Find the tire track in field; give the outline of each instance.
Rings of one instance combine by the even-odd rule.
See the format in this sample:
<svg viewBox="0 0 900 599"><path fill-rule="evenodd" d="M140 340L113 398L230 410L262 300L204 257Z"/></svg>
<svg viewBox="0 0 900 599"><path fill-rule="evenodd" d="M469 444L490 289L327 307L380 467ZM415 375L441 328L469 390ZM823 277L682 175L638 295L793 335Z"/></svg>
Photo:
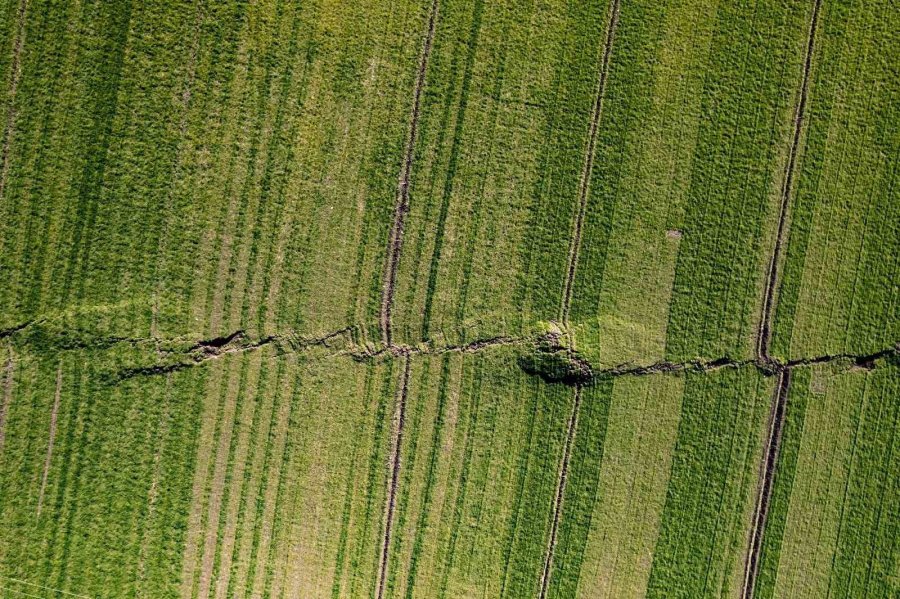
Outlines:
<svg viewBox="0 0 900 599"><path fill-rule="evenodd" d="M414 98L404 159L400 174L392 227L390 231L386 261L384 271L380 320L383 346L390 347L392 343L391 312L401 249L405 217L409 209L409 187L423 91L425 84L427 68L436 28L438 7L438 0L433 0L429 17L428 26L423 45L414 92Z"/></svg>
<svg viewBox="0 0 900 599"><path fill-rule="evenodd" d="M750 546L746 557L744 581L741 598L750 599L753 595L759 564L759 559L767 517L768 508L772 491L775 469L779 453L791 375L790 369L785 369L780 372L773 400L773 408L769 418L769 432L760 474L760 479L751 528Z"/></svg>
<svg viewBox="0 0 900 599"><path fill-rule="evenodd" d="M60 362L57 372L56 383L56 387L51 415L48 446L44 464L41 485L39 493L36 514L38 518L40 517L51 463L57 426L58 413L61 395L62 377L62 362Z"/></svg>
<svg viewBox="0 0 900 599"><path fill-rule="evenodd" d="M563 504L572 445L577 428L578 413L582 397L582 385L575 386L573 407L569 422L566 440L557 488L557 492L554 500L553 517L546 555L540 583L540 599L545 599L547 595L553 562L553 557L557 541L559 523Z"/></svg>
<svg viewBox="0 0 900 599"><path fill-rule="evenodd" d="M4 198L8 176L10 160L10 150L15 131L15 120L16 116L15 101L17 90L21 77L21 55L25 40L25 23L28 4L28 0L20 0L17 15L16 31L9 77L7 116L3 134L3 144L0 153L0 201Z"/></svg>
<svg viewBox="0 0 900 599"><path fill-rule="evenodd" d="M752 518L749 545L745 559L745 570L741 598L752 599L758 572L761 551L784 423L792 366L805 364L775 363L770 356L771 323L775 302L775 292L778 280L778 267L783 249L787 216L809 91L809 84L817 25L822 0L814 0L805 54L803 71L798 101L793 123L793 134L780 194L779 220L773 249L766 278L765 293L757 338L757 365L773 365L778 373L778 384L773 398L769 420L770 424L758 485L758 494Z"/></svg>
<svg viewBox="0 0 900 599"><path fill-rule="evenodd" d="M811 66L815 40L815 34L822 0L815 0L811 20L804 62L804 67L798 103L793 122L794 130L780 195L781 199L777 232L766 278L765 294L757 339L757 357L764 361L770 361L769 348L771 337L771 323L775 302L775 292L777 285L779 263L783 249L788 208L799 149L808 97Z"/></svg>
<svg viewBox="0 0 900 599"><path fill-rule="evenodd" d="M560 320L564 328L568 328L570 308L586 210L597 137L611 60L613 43L619 15L620 0L612 0L607 27L597 87L589 130L587 147L579 186L578 207L570 243L567 273L563 293L560 315ZM558 482L553 504L553 517L540 582L539 599L545 599L548 591L562 510L564 501L568 467L577 423L582 394L582 384L575 387L572 413L567 428L567 433ZM570 335L569 344L571 349L574 340Z"/></svg>
<svg viewBox="0 0 900 599"><path fill-rule="evenodd" d="M387 495L385 524L378 578L377 599L383 599L385 591L394 513L396 504L396 495L399 478L401 462L401 453L410 374L410 360L408 356L405 361L401 384L398 395L395 420L397 424L392 445L390 462L391 466L391 476Z"/></svg>
<svg viewBox="0 0 900 599"><path fill-rule="evenodd" d="M15 368L15 361L12 347L9 347L7 361L4 369L5 373L3 385L3 390L2 403L0 403L0 455L2 455L5 442L5 428L9 407L12 397L14 372Z"/></svg>
<svg viewBox="0 0 900 599"><path fill-rule="evenodd" d="M560 316L560 320L564 326L568 326L569 314L580 247L594 158L596 141L602 109L612 52L615 30L617 26L620 4L619 0L613 0L610 10L602 59L590 126L584 164L579 186L578 209L573 227L569 250L567 274L564 287Z"/></svg>

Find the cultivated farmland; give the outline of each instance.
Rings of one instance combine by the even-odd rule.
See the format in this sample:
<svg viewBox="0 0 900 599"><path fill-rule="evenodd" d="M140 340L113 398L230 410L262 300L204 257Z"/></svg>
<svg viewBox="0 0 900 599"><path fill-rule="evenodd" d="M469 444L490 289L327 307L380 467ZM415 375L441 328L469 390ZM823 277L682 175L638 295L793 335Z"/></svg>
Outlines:
<svg viewBox="0 0 900 599"><path fill-rule="evenodd" d="M900 13L890 1L810 0L546 0L178 1L0 0L0 598L353 598L900 597L900 451L896 446L900 388L900 200L895 183L900 145Z"/></svg>

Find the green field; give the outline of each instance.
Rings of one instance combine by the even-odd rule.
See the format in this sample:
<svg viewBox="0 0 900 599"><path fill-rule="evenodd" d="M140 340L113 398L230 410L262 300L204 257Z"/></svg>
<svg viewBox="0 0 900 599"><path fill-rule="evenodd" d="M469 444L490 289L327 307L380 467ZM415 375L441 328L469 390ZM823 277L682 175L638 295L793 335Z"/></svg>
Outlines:
<svg viewBox="0 0 900 599"><path fill-rule="evenodd" d="M900 147L900 13L889 0L579 0L254 1L0 0L0 599L135 597L195 599L418 598L657 598L899 597L900 574L900 196L895 185Z"/></svg>

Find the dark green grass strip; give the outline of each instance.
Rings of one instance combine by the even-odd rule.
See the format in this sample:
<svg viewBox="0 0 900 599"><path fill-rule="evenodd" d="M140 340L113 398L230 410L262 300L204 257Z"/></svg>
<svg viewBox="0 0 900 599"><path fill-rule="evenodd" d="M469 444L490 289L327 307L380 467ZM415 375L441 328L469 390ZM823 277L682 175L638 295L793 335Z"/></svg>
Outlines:
<svg viewBox="0 0 900 599"><path fill-rule="evenodd" d="M484 0L476 0L473 11L473 18L468 41L464 71L459 99L456 109L455 123L450 151L450 155L442 193L440 210L435 226L436 230L433 253L431 258L422 318L422 338L427 341L430 336L431 315L440 259L442 254L446 221L449 210L459 158L475 58L477 52L484 4Z"/></svg>
<svg viewBox="0 0 900 599"><path fill-rule="evenodd" d="M617 45L615 62L611 65L604 95L605 107L602 122L598 124L597 138L591 178L585 199L586 206L574 280L570 291L569 318L578 324L591 321L596 315L604 280L608 243L612 231L617 204L630 196L631 190L627 188L629 147L632 142L629 132L640 129L647 114L652 113L654 98L645 91L653 86L653 67L656 63L664 33L665 3L658 2L643 8L640 3L629 3L617 22Z"/></svg>
<svg viewBox="0 0 900 599"><path fill-rule="evenodd" d="M85 375L81 372L80 363L76 367L70 375L74 381L66 390L66 394L71 396L68 416L64 426L65 432L61 440L61 464L56 496L52 509L53 519L58 521L57 525L52 527L45 557L44 570L40 579L51 582L56 587L63 588L66 583L66 575L71 549L71 540L75 513L83 479L82 472L85 462L85 454L89 449L86 442L90 434L92 405L97 391L89 385L83 390ZM61 531L63 536L61 547L57 547L58 538ZM79 362L84 359L82 355L75 358ZM68 488L71 480L71 490Z"/></svg>
<svg viewBox="0 0 900 599"><path fill-rule="evenodd" d="M392 363L390 368L384 368L383 383L378 389L378 401L372 424L372 434L371 453L368 460L365 494L365 506L361 531L356 537L356 546L352 557L349 572L352 578L350 586L350 596L368 596L374 598L377 590L377 581L361 578L364 559L370 559L375 572L379 571L382 553L382 544L377 542L369 546L370 538L376 536L383 539L384 525L384 510L379 510L377 506L381 490L387 488L378 483L384 473L383 465L387 459L385 448L390 452L390 427L385 424L389 422L389 406L395 398L393 393L395 372ZM377 534L373 534L373 530L378 530ZM359 587L365 586L366 591Z"/></svg>
<svg viewBox="0 0 900 599"><path fill-rule="evenodd" d="M887 68L890 63L875 55L863 54L872 43L889 44L889 31L896 31L896 9L888 3L881 7L884 13L873 17L876 22L884 23L884 30L859 27L866 11L875 9L875 3L829 2L821 26L820 57L816 60L812 84L816 101L810 105L803 157L791 206L792 215L773 327L772 353L778 356L792 357L822 350L808 347L808 340L792 340L811 234L819 206L835 195L839 197L845 188L834 189L834 177L842 179L855 157L848 148L841 162L840 173L832 174L824 170L836 148L836 139L847 145L847 136L837 136L832 125L848 101L859 101L850 90L886 77L885 82L869 89L868 121L875 130L876 146L887 156L895 155L900 141L896 86L880 67ZM887 345L896 341L898 328L893 323L900 323L900 303L890 291L900 267L900 253L885 254L884 247L895 247L900 236L900 202L896 201L898 161L886 161L889 166L874 173L859 173L873 188L868 211L878 216L867 221L861 247L852 297L833 299L847 302L840 307L851 312L842 350L851 353L866 353L880 344ZM867 43L854 50L853 36L863 37ZM822 332L830 339L829 328Z"/></svg>
<svg viewBox="0 0 900 599"><path fill-rule="evenodd" d="M255 392L256 402L260 405L254 412L248 437L243 476L239 488L239 503L232 542L231 555L225 556L230 563L230 571L228 575L229 586L224 590L231 595L244 595L248 589L235 586L247 583L237 578L241 564L234 557L239 554L243 540L241 536L252 504L254 526L251 530L251 543L255 543L253 531L258 529L261 516L260 510L264 491L264 474L260 474L254 488L250 486L254 475L253 466L256 459L255 455L258 450L258 437L262 436L269 440L265 447L270 447L273 420L278 411L274 401L270 404L268 410L264 410L267 396L274 395L277 399L277 390L272 388L272 384L277 385L284 362L283 358L276 361L273 384L273 375L269 374L270 368L268 360L264 360ZM265 451L264 461L269 452ZM220 579L225 575L220 573Z"/></svg>
<svg viewBox="0 0 900 599"><path fill-rule="evenodd" d="M227 451L227 463L218 511L214 516L217 521L216 542L210 547L214 554L212 574L213 586L224 576L222 572L222 548L229 517L228 512L232 494L241 495L247 463L237 464L237 453L243 426L249 426L252 430L256 422L260 401L258 385L266 376L267 364L263 362L257 373L256 388L250 387L250 381L253 357L248 355L238 356L243 365L241 378L237 393L237 406L231 427L229 447ZM240 482L235 481L237 468L242 470ZM245 463L248 457L244 456Z"/></svg>
<svg viewBox="0 0 900 599"><path fill-rule="evenodd" d="M204 371L171 375L168 424L160 443L161 451L156 509L150 518L140 518L148 532L149 544L145 558L146 581L140 590L145 597L177 596L180 585L181 568L192 498L192 480L195 467L202 406L199 390L204 388L209 373Z"/></svg>
<svg viewBox="0 0 900 599"><path fill-rule="evenodd" d="M442 364L438 390L437 409L435 420L432 430L431 451L428 460L428 467L424 484L424 492L416 526L416 532L412 547L409 568L407 576L405 599L412 599L417 578L419 561L429 527L429 515L433 499L435 481L440 456L442 449L441 445L446 417L446 406L449 390L449 382L451 358L448 354L442 358Z"/></svg>
<svg viewBox="0 0 900 599"><path fill-rule="evenodd" d="M0 269L10 269L9 281L0 291L0 304L11 307L17 303L11 298L16 298L22 303L7 316L19 319L31 318L37 311L41 290L39 276L47 259L46 252L51 236L49 227L52 221L48 202L22 201L29 193L34 197L42 198L51 194L46 188L50 178L45 170L48 164L60 165L67 159L56 155L51 142L56 124L55 118L60 110L60 92L67 78L62 66L75 41L75 36L69 33L71 27L81 28L84 24L65 12L52 10L48 6L34 7L26 35L33 52L28 52L21 67L28 75L23 80L17 95L31 99L16 109L16 129L23 139L35 128L41 143L31 152L17 151L11 161L9 177L14 187L4 191L3 199L9 216L0 223ZM11 238L27 205L28 220L23 233L25 244L23 249L8 246ZM26 185L17 181L21 178L32 179L25 192ZM35 273L31 281L26 277L29 271ZM13 257L21 258L21 262L14 262Z"/></svg>
<svg viewBox="0 0 900 599"><path fill-rule="evenodd" d="M561 232L572 230L573 221L579 209L577 205L579 182L585 160L583 151L588 145L588 127L597 95L598 63L606 23L602 17L608 13L608 0L592 0L567 5L567 36L560 41L555 62L552 88L545 97L535 98L535 102L550 107L546 117L535 180L529 192L529 222L520 247L521 262L524 266L519 276L514 301L521 309L518 319L520 326L530 326L535 318L546 320L559 314L561 287L566 284L567 250L571 243Z"/></svg>
<svg viewBox="0 0 900 599"><path fill-rule="evenodd" d="M465 339L465 316L475 256L475 248L483 214L481 208L484 196L484 187L486 183L486 178L481 178L479 190L472 208L473 219L469 227L470 232L466 242L464 253L465 258L462 278L455 318L455 323L458 329L459 340ZM495 133L499 116L500 96L503 86L509 47L505 45L498 59L494 84L491 95L493 108L491 118L490 132L488 136L489 141L488 156L493 153L494 142L496 138Z"/></svg>
<svg viewBox="0 0 900 599"><path fill-rule="evenodd" d="M410 489L414 483L416 461L418 456L418 447L420 439L425 437L421 429L425 402L421 397L430 389L431 369L430 360L424 367L415 388L419 390L419 397L413 403L415 407L410 423L406 428L409 432L404 435L408 443L407 447L398 446L398 456L402 456L403 474L402 482L397 482L402 489ZM411 492L399 492L395 530L404 531L409 513L409 509L411 501ZM399 571L399 563L395 559L388 567L388 576L386 586L386 596L394 597L398 595L396 588ZM405 544L412 540L399 533L392 536L392 545L391 552L395 555L401 555Z"/></svg>
<svg viewBox="0 0 900 599"><path fill-rule="evenodd" d="M105 30L107 37L101 56L101 66L97 79L92 82L90 88L96 97L85 152L86 160L76 187L77 196L68 260L64 273L54 279L61 280L61 306L66 305L72 294L72 284L78 285L74 295L80 299L89 278L87 273L93 231L111 144L114 119L118 108L118 96L131 21L132 1L105 5L109 12Z"/></svg>
<svg viewBox="0 0 900 599"><path fill-rule="evenodd" d="M595 386L583 389L583 403L579 411L579 425L576 433L570 461L570 472L565 495L565 504L561 519L556 547L552 555L553 565L549 575L549 587L545 596L563 598L576 597L583 560L598 494L600 490L599 481L603 457L613 383L610 378Z"/></svg>
<svg viewBox="0 0 900 599"><path fill-rule="evenodd" d="M238 70L236 62L242 34L248 19L249 2L223 2L204 5L203 11L208 14L201 26L198 62L194 79L203 84L191 93L190 116L203 115L196 119L189 119L189 136L209 136L213 139L209 145L210 156L215 156L223 151L221 135L216 129L221 127L222 109L230 104L232 95L236 93L233 83ZM198 296L197 274L207 277L207 264L216 262L200 251L200 239L214 223L206 221L195 223L179 218L170 218L167 223L167 241L163 255L166 267L165 279L159 292L165 294L167 302L184 301L184 315L177 316L172 323L159 322L159 326L166 329L182 330L186 326L190 305L208 298ZM173 214L188 213L197 205L197 189L189 185L173 192L168 211ZM205 166L187 160L181 177L190 184L197 176L207 185ZM220 198L227 198L231 187L220 193ZM186 250L194 254L193 259L185 259Z"/></svg>
<svg viewBox="0 0 900 599"><path fill-rule="evenodd" d="M579 385L574 390L573 407L567 428L566 440L559 472L559 479L553 505L551 525L548 544L540 580L540 599L546 599L547 595L556 547L560 518L562 513L573 440L576 434L578 425L578 414L582 399L583 387Z"/></svg>
<svg viewBox="0 0 900 599"><path fill-rule="evenodd" d="M334 574L331 593L332 599L339 599L344 571L349 532L349 528L353 494L353 485L354 477L361 439L362 435L354 435L350 467L347 473L342 514L335 561ZM366 371L363 398L367 399L371 397L374 381L374 369L370 366Z"/></svg>
<svg viewBox="0 0 900 599"><path fill-rule="evenodd" d="M777 463L778 463L792 372L784 369L779 375L778 383L772 405L772 412L770 418L770 426L760 476L759 489L754 511L750 537L750 544L746 557L744 582L741 596L745 599L753 597L759 566L760 553L765 533Z"/></svg>
<svg viewBox="0 0 900 599"><path fill-rule="evenodd" d="M671 475L648 585L647 597L714 597L726 583L741 552L735 550L744 538L743 509L752 493L752 481L756 463L750 451L758 437L764 415L762 386L764 380L753 371L744 369L707 374L687 374L680 424L673 457Z"/></svg>
<svg viewBox="0 0 900 599"><path fill-rule="evenodd" d="M13 395L15 379L15 374L16 358L11 343L7 348L8 353L5 365L3 370L2 383L0 387L0 465L2 465L2 459L5 442L5 428Z"/></svg>
<svg viewBox="0 0 900 599"><path fill-rule="evenodd" d="M12 52L8 85L6 91L8 99L6 114L6 120L2 136L2 150L0 150L0 202L3 201L8 177L10 160L10 151L15 131L16 108L15 107L17 90L21 74L20 58L25 40L25 28L28 0L20 0L16 20L16 32Z"/></svg>
<svg viewBox="0 0 900 599"><path fill-rule="evenodd" d="M280 546L280 542L291 528L283 520L285 510L282 506L290 504L290 479L289 470L295 449L292 439L291 431L302 430L302 426L298 420L300 411L296 408L301 405L303 401L302 394L303 384L301 371L306 364L301 356L287 376L292 378L291 388L284 400L289 402L287 418L288 425L285 434L284 446L281 456L275 456L280 460L279 477L273 509L270 548L270 557L267 561L263 578L263 595L270 596L271 588L276 572L275 568L278 560L272 557L272 549ZM356 449L362 436L356 434L354 442L354 460L356 455ZM366 390L368 391L371 377L367 375L366 380ZM340 578L340 571L336 568L335 580ZM342 532L346 530L346 517L342 525ZM348 473L348 478L352 476L353 468ZM369 397L367 392L363 397Z"/></svg>
<svg viewBox="0 0 900 599"><path fill-rule="evenodd" d="M285 148L282 159L283 167L277 175L272 175L275 180L271 185L273 200L276 204L273 227L276 236L285 216L284 210L288 200L287 186L293 174L298 118L291 129L283 138ZM257 311L258 329L261 333L266 330L266 323L265 318L267 311L269 294L272 284L275 266L276 252L271 250L267 255L265 265L262 271L263 282L261 298ZM298 87L298 97L292 101L291 110L301 111L306 104L308 93L310 75L317 56L315 44L311 43L307 45L304 62ZM289 93L290 87L290 82L293 78L293 70L286 80L282 89L283 94ZM307 263L300 274L304 277L308 271ZM312 253L306 250L307 255Z"/></svg>
<svg viewBox="0 0 900 599"><path fill-rule="evenodd" d="M469 419L465 439L465 446L463 452L463 459L457 486L456 499L452 515L453 519L450 529L450 536L448 544L447 556L444 561L441 581L439 599L446 599L448 595L449 580L455 565L457 548L470 478L469 473L472 466L473 447L478 427L478 418L480 407L483 372L483 362L481 358L476 358L471 389L467 389L460 397L469 397Z"/></svg>
<svg viewBox="0 0 900 599"><path fill-rule="evenodd" d="M256 503L252 532L251 550L248 558L250 562L247 568L245 591L249 592L252 587L256 571L258 553L262 539L263 523L265 507L265 494L274 461L281 460L282 456L277 456L269 449L276 447L276 439L277 419L283 402L288 402L291 407L290 397L284 397L282 391L282 381L287 376L286 372L289 368L288 361L284 359L279 359L275 379L274 388L269 392L275 395L271 408L272 420L266 431L265 453L259 482L256 490L246 501ZM278 472L283 476L283 471Z"/></svg>
<svg viewBox="0 0 900 599"><path fill-rule="evenodd" d="M573 288L581 243L583 227L594 160L595 148L600 119L602 115L603 103L611 58L614 38L619 15L619 0L613 0L611 5L597 87L588 135L583 168L579 185L577 211L574 221L568 257L568 265L560 311L560 320L564 326L568 324Z"/></svg>
<svg viewBox="0 0 900 599"><path fill-rule="evenodd" d="M680 243L667 330L666 355L669 360L682 361L701 356L745 356L754 353L755 322L760 301L756 288L765 276L758 269L766 217L776 173L766 167L778 158L790 133L781 116L790 110L791 92L798 86L793 65L803 62L797 51L806 30L808 10L787 3L756 3L752 7L722 2L716 12L700 102L700 118L692 158L692 172L686 199L683 228L684 236Z"/></svg>
<svg viewBox="0 0 900 599"><path fill-rule="evenodd" d="M553 518L553 502L561 479L553 474L560 472L567 435L565 416L574 413L572 392L568 386L548 385L532 380L526 382L535 398L532 410L528 412L528 433L518 458L516 476L516 498L509 519L509 527L504 548L504 571L500 595L504 597L521 597L539 593L541 572L544 566Z"/></svg>

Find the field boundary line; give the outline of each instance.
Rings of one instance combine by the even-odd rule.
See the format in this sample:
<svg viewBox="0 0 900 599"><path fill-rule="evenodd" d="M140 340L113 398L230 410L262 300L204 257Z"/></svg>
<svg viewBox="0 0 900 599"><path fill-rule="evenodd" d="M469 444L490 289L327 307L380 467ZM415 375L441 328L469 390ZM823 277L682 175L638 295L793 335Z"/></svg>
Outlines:
<svg viewBox="0 0 900 599"><path fill-rule="evenodd" d="M769 349L771 338L771 324L775 303L775 299L778 276L778 268L783 249L787 217L803 126L809 90L809 84L817 25L822 0L815 0L810 25L804 60L804 67L798 102L793 121L793 134L780 194L779 220L766 278L765 292L757 337L756 353L760 360L770 361Z"/></svg>
<svg viewBox="0 0 900 599"><path fill-rule="evenodd" d="M8 591L16 595L30 599L45 599L38 595L33 595L20 590L13 589L8 587L4 587L0 586L0 591Z"/></svg>
<svg viewBox="0 0 900 599"><path fill-rule="evenodd" d="M752 599L759 566L759 560L768 513L777 462L779 455L791 374L790 369L784 369L779 374L778 383L773 396L772 408L770 413L767 439L760 471L753 517L750 533L751 533L750 543L745 560L745 568L744 581L741 595L742 599Z"/></svg>
<svg viewBox="0 0 900 599"><path fill-rule="evenodd" d="M569 420L567 434L553 508L553 517L545 560L540 582L540 599L546 599L552 570L554 554L556 548L559 523L561 517L567 480L567 475L571 454L571 449L577 429L579 409L582 397L583 388L580 384L575 387L572 413Z"/></svg>
<svg viewBox="0 0 900 599"><path fill-rule="evenodd" d="M404 364L401 385L398 391L395 419L396 423L396 430L393 436L390 460L390 477L385 512L386 512L384 534L380 561L377 592L377 599L383 599L385 590L394 513L396 504L396 496L399 480L401 461L401 452L403 439L410 373L410 359L407 355Z"/></svg>
<svg viewBox="0 0 900 599"><path fill-rule="evenodd" d="M61 395L62 377L62 362L61 360L57 370L56 384L56 388L54 396L54 402L51 415L48 445L43 470L41 486L40 488L36 513L36 517L40 518L44 496L50 468L57 426L58 413Z"/></svg>
<svg viewBox="0 0 900 599"><path fill-rule="evenodd" d="M400 172L392 226L390 231L384 271L380 319L382 332L382 342L385 347L392 347L392 328L391 315L396 281L399 265L405 219L410 203L409 189L423 93L426 81L426 74L437 23L438 0L433 0L430 11L427 30L424 41L419 63L404 159Z"/></svg>
<svg viewBox="0 0 900 599"><path fill-rule="evenodd" d="M612 53L612 48L620 7L620 0L613 0L611 5L599 75L593 108L583 169L579 185L578 208L573 225L568 254L568 265L560 310L560 322L567 328L577 266L582 238L582 233L594 160L597 134L599 127Z"/></svg>
<svg viewBox="0 0 900 599"><path fill-rule="evenodd" d="M37 588L47 590L82 599L92 599L91 597L47 586L12 577L7 576L0 574L0 579L7 580L15 583Z"/></svg>

